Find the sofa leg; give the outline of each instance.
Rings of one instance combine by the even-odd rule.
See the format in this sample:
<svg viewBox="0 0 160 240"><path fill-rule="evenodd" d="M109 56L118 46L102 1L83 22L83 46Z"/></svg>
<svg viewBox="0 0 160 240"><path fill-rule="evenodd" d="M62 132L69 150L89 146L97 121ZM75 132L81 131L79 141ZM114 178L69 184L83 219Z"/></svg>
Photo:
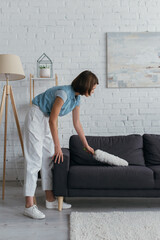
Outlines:
<svg viewBox="0 0 160 240"><path fill-rule="evenodd" d="M61 211L62 211L63 201L63 196L59 196L58 199L58 210Z"/></svg>

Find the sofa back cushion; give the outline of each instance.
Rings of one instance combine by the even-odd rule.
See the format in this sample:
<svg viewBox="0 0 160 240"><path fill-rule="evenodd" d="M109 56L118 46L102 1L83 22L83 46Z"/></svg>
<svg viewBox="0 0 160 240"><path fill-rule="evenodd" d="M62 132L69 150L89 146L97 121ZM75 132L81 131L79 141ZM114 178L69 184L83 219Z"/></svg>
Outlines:
<svg viewBox="0 0 160 240"><path fill-rule="evenodd" d="M160 135L152 134L145 134L143 135L144 151L144 156L146 164L147 165L160 165Z"/></svg>
<svg viewBox="0 0 160 240"><path fill-rule="evenodd" d="M120 136L105 137L103 136L86 136L88 143L94 150L99 149L100 149L114 155L126 160L129 164L130 165L136 165L143 166L145 165L144 161L143 152L143 139L141 135L137 135L133 134L134 135ZM83 148L84 148L78 135L72 135L70 139L69 145L71 157L71 164L73 165L77 164L84 165L104 165L104 163L101 163L95 160L94 159L92 155L83 150Z"/></svg>

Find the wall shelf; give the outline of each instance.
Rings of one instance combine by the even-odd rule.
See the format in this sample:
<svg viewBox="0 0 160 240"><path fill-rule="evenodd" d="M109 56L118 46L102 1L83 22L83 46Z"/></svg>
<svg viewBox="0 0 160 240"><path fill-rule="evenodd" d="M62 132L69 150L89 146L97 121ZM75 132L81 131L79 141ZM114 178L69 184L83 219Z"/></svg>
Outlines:
<svg viewBox="0 0 160 240"><path fill-rule="evenodd" d="M30 105L32 105L32 100L35 96L34 92L35 86L35 81L45 81L43 82L49 81L53 81L55 84L55 86L58 86L58 77L56 73L54 78L38 78L33 76L35 75L30 74Z"/></svg>

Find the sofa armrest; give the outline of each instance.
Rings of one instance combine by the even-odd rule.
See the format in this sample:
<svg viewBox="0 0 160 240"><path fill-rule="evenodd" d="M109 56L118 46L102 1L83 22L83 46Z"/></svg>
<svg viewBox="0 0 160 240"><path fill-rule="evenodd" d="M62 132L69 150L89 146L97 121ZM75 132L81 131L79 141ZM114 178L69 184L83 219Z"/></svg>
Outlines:
<svg viewBox="0 0 160 240"><path fill-rule="evenodd" d="M62 196L67 197L68 193L67 183L68 181L68 175L70 164L70 153L69 149L65 148L62 148L63 156L63 164L62 162L59 164L55 163L52 170L53 178L53 191L55 196Z"/></svg>

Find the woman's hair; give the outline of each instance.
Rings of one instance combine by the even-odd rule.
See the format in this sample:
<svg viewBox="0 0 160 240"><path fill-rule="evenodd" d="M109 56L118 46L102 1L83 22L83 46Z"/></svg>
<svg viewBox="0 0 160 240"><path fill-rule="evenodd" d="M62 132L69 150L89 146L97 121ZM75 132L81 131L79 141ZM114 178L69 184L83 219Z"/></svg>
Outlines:
<svg viewBox="0 0 160 240"><path fill-rule="evenodd" d="M87 70L82 72L72 81L71 86L73 87L74 91L80 93L80 95L85 95L87 92L90 96L90 94L92 90L94 85L99 84L98 79L96 75L90 71Z"/></svg>

